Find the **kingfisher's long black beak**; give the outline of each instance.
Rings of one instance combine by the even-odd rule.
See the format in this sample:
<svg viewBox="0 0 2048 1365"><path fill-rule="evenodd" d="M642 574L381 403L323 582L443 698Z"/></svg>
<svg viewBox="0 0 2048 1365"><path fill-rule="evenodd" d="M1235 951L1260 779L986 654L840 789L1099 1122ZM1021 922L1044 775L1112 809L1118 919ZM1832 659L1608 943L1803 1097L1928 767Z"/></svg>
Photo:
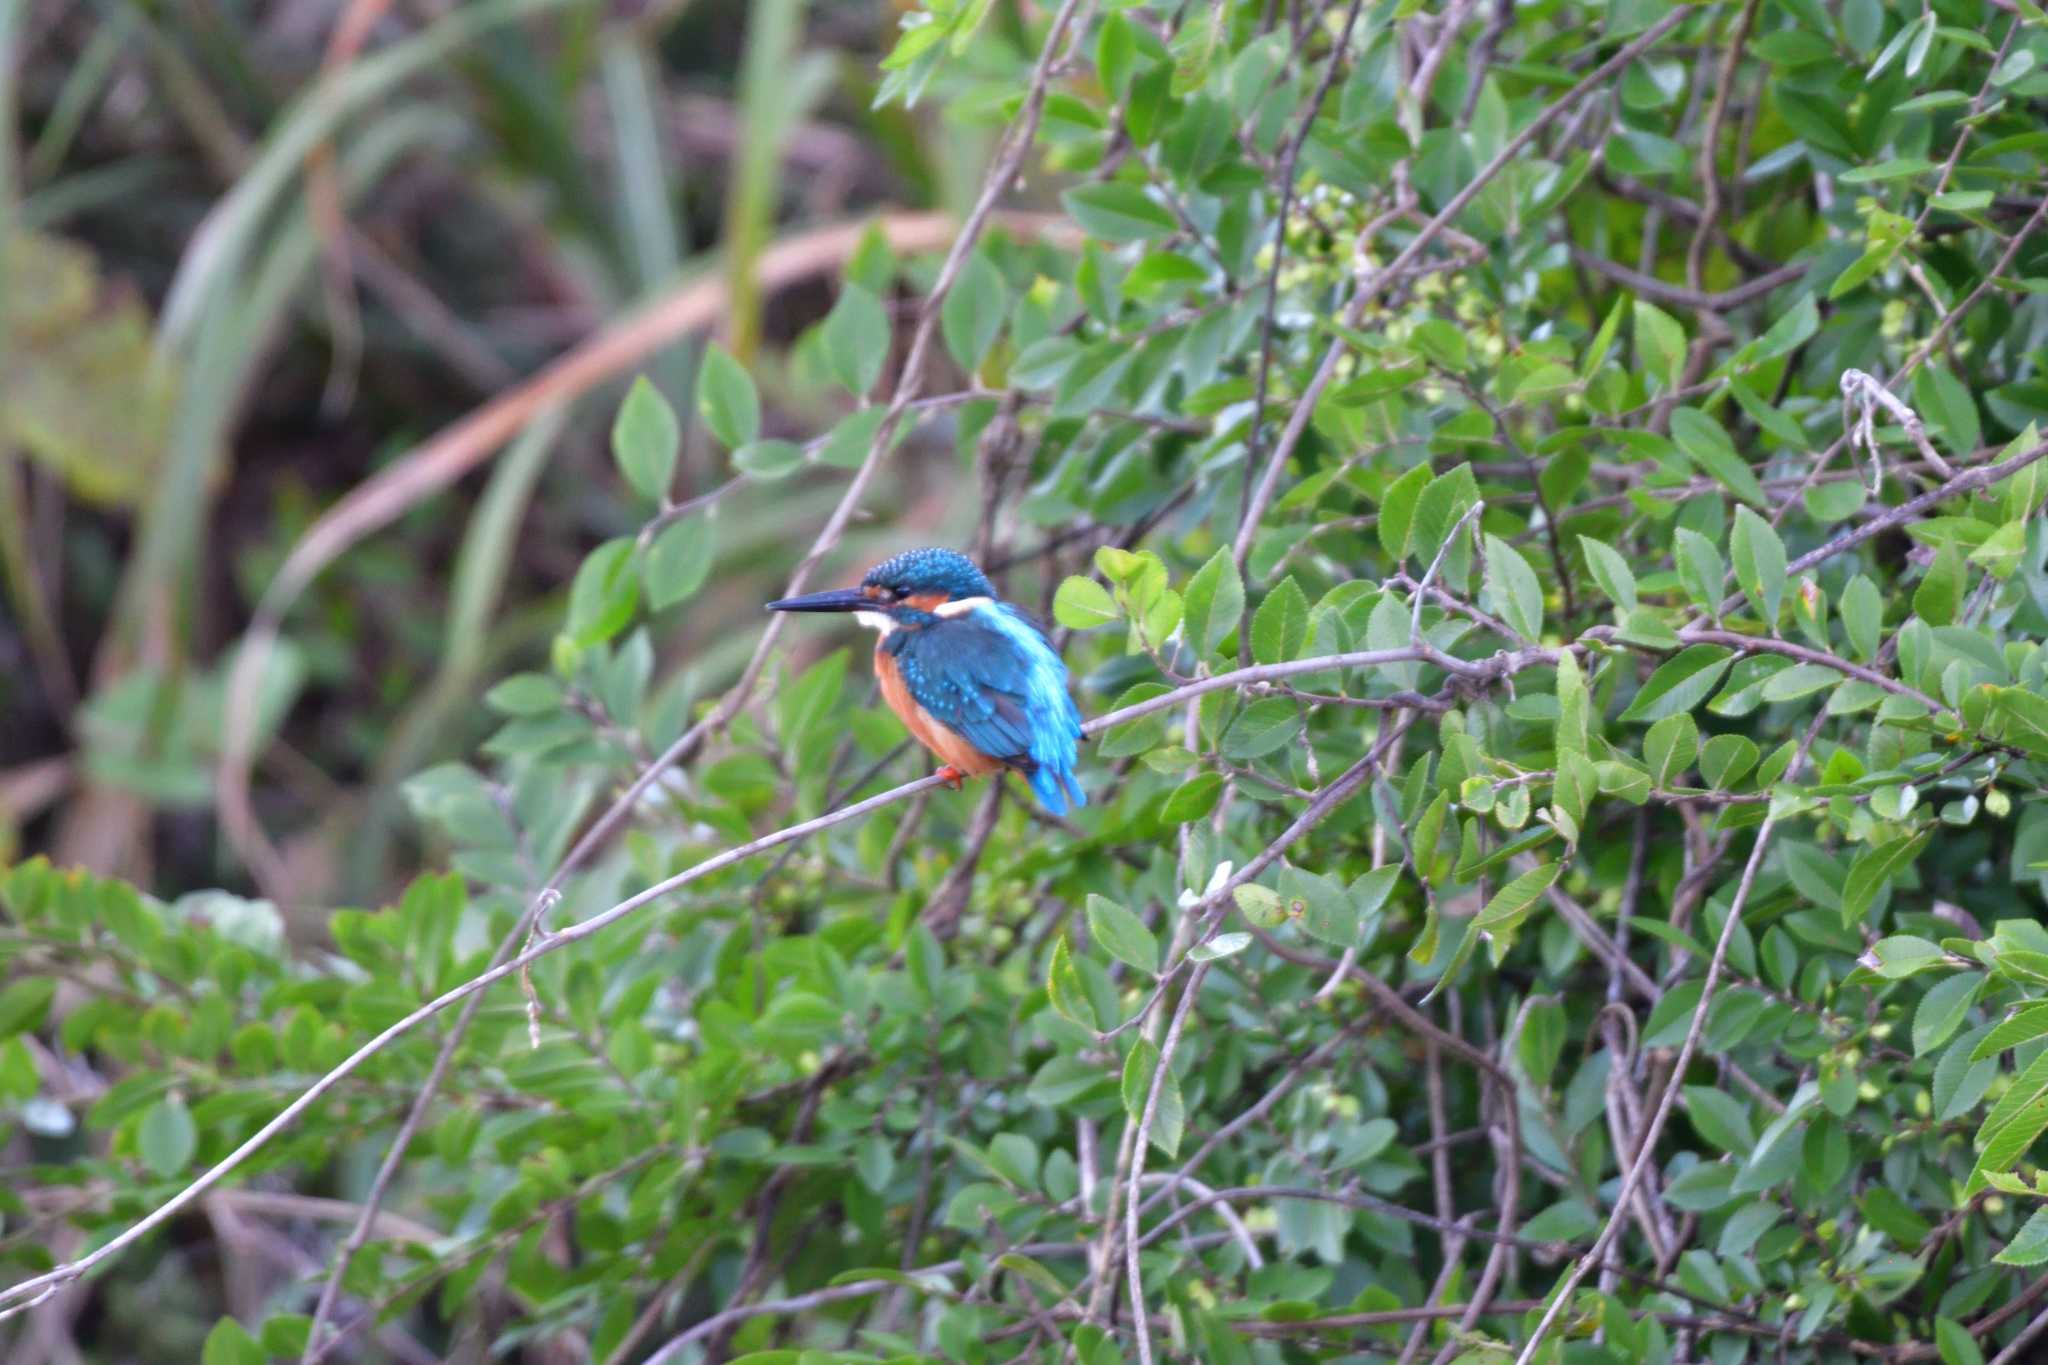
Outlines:
<svg viewBox="0 0 2048 1365"><path fill-rule="evenodd" d="M813 612L850 612L873 607L873 603L861 589L842 589L815 593L768 602L767 609L774 611Z"/></svg>

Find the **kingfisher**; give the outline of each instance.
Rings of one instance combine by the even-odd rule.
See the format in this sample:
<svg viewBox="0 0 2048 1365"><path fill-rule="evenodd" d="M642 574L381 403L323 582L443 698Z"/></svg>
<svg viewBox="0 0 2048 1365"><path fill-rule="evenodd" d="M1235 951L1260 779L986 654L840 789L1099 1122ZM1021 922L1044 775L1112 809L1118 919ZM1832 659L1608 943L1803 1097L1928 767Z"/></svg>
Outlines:
<svg viewBox="0 0 2048 1365"><path fill-rule="evenodd" d="M986 575L966 556L943 547L902 552L869 569L858 588L825 591L767 603L772 611L847 612L879 634L873 662L885 701L913 735L943 763L937 775L958 790L964 778L1007 770L1020 772L1046 809L1057 816L1087 803L1073 770L1083 725L1069 693L1067 669L1032 617L998 597Z"/></svg>

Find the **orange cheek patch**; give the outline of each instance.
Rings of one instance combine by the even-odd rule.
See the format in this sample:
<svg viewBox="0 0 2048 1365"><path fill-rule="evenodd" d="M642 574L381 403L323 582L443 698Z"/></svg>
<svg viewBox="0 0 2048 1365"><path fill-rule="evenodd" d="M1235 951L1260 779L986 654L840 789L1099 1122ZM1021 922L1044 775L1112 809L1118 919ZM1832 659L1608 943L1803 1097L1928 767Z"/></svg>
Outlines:
<svg viewBox="0 0 2048 1365"><path fill-rule="evenodd" d="M930 613L934 612L946 599L943 594L932 593L911 596L906 599L906 604L918 610Z"/></svg>

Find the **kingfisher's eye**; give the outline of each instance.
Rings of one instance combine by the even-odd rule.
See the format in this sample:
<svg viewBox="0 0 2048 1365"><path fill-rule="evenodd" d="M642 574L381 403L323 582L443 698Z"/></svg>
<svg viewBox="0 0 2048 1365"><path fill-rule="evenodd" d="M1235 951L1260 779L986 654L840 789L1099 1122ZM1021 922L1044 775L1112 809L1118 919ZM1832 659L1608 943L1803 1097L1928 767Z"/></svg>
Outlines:
<svg viewBox="0 0 2048 1365"><path fill-rule="evenodd" d="M894 585L888 589L894 599L900 601L909 596L909 590L906 586L900 585Z"/></svg>

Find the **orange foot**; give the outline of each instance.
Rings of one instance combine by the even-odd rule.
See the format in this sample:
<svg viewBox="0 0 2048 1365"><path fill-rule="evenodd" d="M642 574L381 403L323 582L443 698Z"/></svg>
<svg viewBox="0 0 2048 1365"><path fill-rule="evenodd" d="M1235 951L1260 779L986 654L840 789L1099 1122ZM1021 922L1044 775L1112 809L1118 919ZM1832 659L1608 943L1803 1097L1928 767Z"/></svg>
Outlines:
<svg viewBox="0 0 2048 1365"><path fill-rule="evenodd" d="M951 765L943 765L937 771L936 776L951 789L958 791L963 789L965 775L958 769Z"/></svg>

